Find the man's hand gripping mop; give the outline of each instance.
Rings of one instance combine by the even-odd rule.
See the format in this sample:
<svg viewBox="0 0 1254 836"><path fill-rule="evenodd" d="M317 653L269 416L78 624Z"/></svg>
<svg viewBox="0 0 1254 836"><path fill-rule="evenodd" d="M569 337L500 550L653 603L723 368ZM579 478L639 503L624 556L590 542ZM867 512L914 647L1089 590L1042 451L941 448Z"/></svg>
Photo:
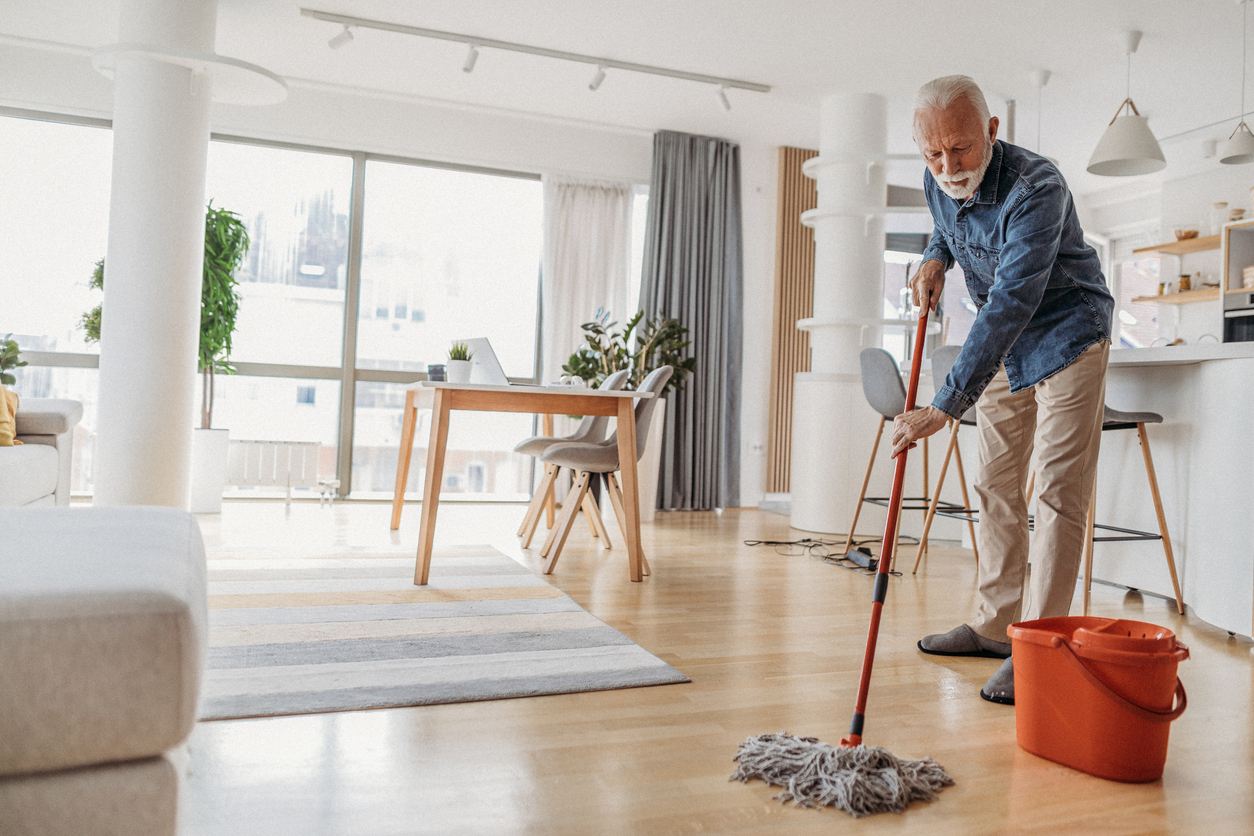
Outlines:
<svg viewBox="0 0 1254 836"><path fill-rule="evenodd" d="M742 743L735 759L740 765L731 778L744 781L759 777L770 785L785 788L776 798L807 807L834 806L860 818L878 812L902 812L913 800L930 801L944 787L954 782L934 759L902 760L880 747L867 747L862 744L864 717L882 609L886 596L895 543L895 534L904 487L907 451L898 454L882 550L876 571L871 616L857 699L849 736L837 748L813 738L795 737L784 733L755 736ZM928 313L926 306L920 312L905 411L914 410L921 368Z"/></svg>

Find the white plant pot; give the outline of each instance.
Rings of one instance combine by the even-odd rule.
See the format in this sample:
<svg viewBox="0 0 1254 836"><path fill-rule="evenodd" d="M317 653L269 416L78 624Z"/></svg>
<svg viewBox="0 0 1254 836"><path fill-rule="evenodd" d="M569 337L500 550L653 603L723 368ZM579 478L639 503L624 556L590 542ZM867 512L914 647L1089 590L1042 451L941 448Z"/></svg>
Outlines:
<svg viewBox="0 0 1254 836"><path fill-rule="evenodd" d="M651 420L644 452L637 465L639 488L640 518L642 522L651 522L655 519L663 437L664 432L666 399L659 399Z"/></svg>
<svg viewBox="0 0 1254 836"><path fill-rule="evenodd" d="M472 362L468 360L450 360L446 361L446 373L447 381L453 383L469 383L470 381L472 366Z"/></svg>
<svg viewBox="0 0 1254 836"><path fill-rule="evenodd" d="M193 429L191 464L191 480L189 500L189 510L193 513L221 513L223 494L227 478L229 439L229 431L225 429Z"/></svg>

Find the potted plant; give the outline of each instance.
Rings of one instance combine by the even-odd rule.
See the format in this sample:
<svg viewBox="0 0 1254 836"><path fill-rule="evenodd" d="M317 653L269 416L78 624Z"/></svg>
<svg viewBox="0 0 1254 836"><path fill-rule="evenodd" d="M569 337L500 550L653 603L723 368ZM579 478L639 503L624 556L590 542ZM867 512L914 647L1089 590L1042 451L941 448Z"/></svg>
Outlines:
<svg viewBox="0 0 1254 836"><path fill-rule="evenodd" d="M26 366L28 362L19 360L20 350L16 341L12 339L12 333L5 335L0 341L0 385L15 385L16 377L8 371L12 369Z"/></svg>
<svg viewBox="0 0 1254 836"><path fill-rule="evenodd" d="M454 383L469 383L471 376L473 353L465 342L454 342L449 350L446 373L448 381Z"/></svg>
<svg viewBox="0 0 1254 836"><path fill-rule="evenodd" d="M214 208L211 200L206 211L198 365L202 380L201 426L193 432L190 510L194 513L220 513L227 476L229 445L229 429L212 429L216 374L235 374L230 358L240 301L235 273L248 252L250 241L246 226L238 215L225 209Z"/></svg>
<svg viewBox="0 0 1254 836"><path fill-rule="evenodd" d="M598 309L595 321L582 325L586 342L573 353L563 368L564 373L580 376L592 386L599 386L606 376L621 369L630 369L628 388L637 388L648 374L661 366L670 365L674 371L659 397L638 468L641 521L652 521L655 515L665 417L667 394L682 390L689 375L695 372L696 357L682 357L692 342L685 338L689 330L676 319L657 316L646 320L643 311L637 311L621 331L613 330L616 324L609 321L609 313Z"/></svg>
<svg viewBox="0 0 1254 836"><path fill-rule="evenodd" d="M202 284L201 315L198 354L198 370L202 377L202 406L200 427L194 430L191 460L191 511L195 513L220 513L226 477L229 430L212 428L215 374L234 374L235 370L229 361L240 301L235 273L246 255L250 244L247 228L238 215L225 209L215 208L210 200L206 213ZM99 341L102 307L98 305L82 316L80 322L89 343ZM104 258L96 263L89 285L93 288L104 289Z"/></svg>

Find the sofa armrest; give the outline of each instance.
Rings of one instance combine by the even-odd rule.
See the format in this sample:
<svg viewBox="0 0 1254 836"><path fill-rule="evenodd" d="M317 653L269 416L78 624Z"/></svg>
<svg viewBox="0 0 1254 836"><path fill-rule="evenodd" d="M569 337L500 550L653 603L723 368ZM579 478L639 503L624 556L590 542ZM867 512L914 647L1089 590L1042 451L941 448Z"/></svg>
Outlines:
<svg viewBox="0 0 1254 836"><path fill-rule="evenodd" d="M16 434L20 436L27 435L60 435L68 432L82 419L83 409L81 402L71 400L38 398L31 398L20 401L16 418Z"/></svg>

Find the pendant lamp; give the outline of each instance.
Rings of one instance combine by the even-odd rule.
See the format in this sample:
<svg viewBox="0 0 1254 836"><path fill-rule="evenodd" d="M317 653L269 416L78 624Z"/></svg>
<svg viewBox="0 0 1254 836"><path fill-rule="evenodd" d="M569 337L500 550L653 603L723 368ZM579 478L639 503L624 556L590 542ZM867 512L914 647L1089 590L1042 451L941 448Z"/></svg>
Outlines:
<svg viewBox="0 0 1254 836"><path fill-rule="evenodd" d="M1141 31L1131 31L1125 34L1125 42L1128 66L1126 96L1095 149L1086 170L1094 174L1108 176L1128 176L1146 174L1161 170L1167 165L1159 144L1148 126L1146 117L1141 116L1130 96L1130 70L1131 56L1137 49L1142 35ZM1131 112L1124 114L1125 105Z"/></svg>
<svg viewBox="0 0 1254 836"><path fill-rule="evenodd" d="M1246 22L1248 17L1246 10L1247 2L1241 0L1243 17L1241 107L1242 118L1228 139L1220 147L1218 152L1221 164L1238 165L1254 162L1254 135L1243 119L1245 111Z"/></svg>

